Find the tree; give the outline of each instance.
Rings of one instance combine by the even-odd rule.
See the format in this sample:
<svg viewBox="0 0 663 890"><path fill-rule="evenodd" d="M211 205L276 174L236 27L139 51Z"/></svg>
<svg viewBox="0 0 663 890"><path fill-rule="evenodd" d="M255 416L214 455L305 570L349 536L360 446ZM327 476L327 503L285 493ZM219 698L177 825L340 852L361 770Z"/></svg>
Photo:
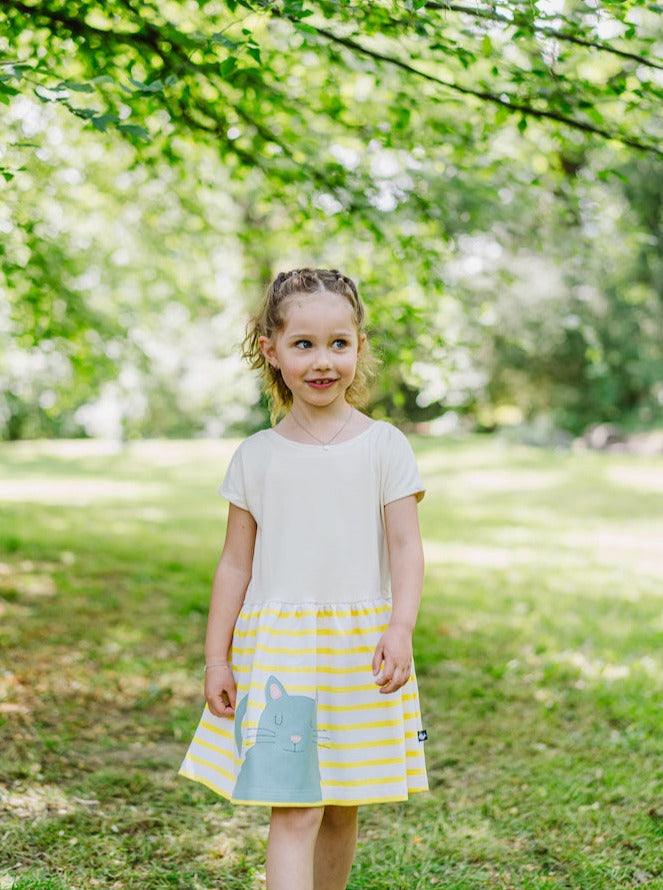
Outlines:
<svg viewBox="0 0 663 890"><path fill-rule="evenodd" d="M375 187L363 163L352 169L325 150L318 137L330 129L336 137L365 147L373 139L384 145L409 149L440 136L463 152L512 119L523 130L533 121L544 122L563 138L607 139L660 156L662 127L657 111L662 98L660 44L662 7L642 0L598 2L520 0L477 6L447 2L365 3L354 0L265 0L175 4L137 0L81 1L75 9L59 0L17 0L0 12L6 43L0 88L6 97L20 90L34 90L43 101L59 102L99 132L114 128L130 139L153 139L153 153L179 154L172 137L178 133L213 142L226 163L240 175L247 169L259 169L274 187L297 183L299 189L328 192L347 210L365 210L376 203ZM482 107L481 120L467 124L464 110ZM432 145L426 145L427 160L439 156Z"/></svg>
<svg viewBox="0 0 663 890"><path fill-rule="evenodd" d="M588 181L612 195L635 158L648 158L652 177L661 169L661 11L653 3L544 0L472 6L460 3L234 2L171 4L133 0L70 4L56 0L20 0L0 9L1 97L13 109L35 96L76 150L80 126L80 164L95 143L114 172L160 181L181 209L169 237L199 216L202 227L195 250L212 249L216 221L200 185L224 193L241 256L241 290L257 295L277 263L306 257L330 266L348 263L362 282L373 325L385 344L383 386L377 395L378 409L392 416L426 419L450 406L472 411L480 401L511 398L494 356L508 357L507 343L520 343L525 317L509 319L506 341L491 324L476 325L477 309L488 319L492 292L510 293L509 269L497 267L486 285L456 281L449 270L463 254L463 240L485 233L508 254L545 245L551 225L561 251L568 250L578 213L576 194ZM13 210L12 236L0 242L12 343L69 357L74 365L71 409L130 359L152 380L153 364L130 334L141 312L151 316L154 331L169 300L189 308L191 318L203 320L221 308L216 296L204 298L185 292L175 257L160 273L172 283L169 299L150 283L149 266L160 263L164 243L152 213L138 238L146 269L136 268L136 301L124 325L113 311L120 281L103 237L88 251L38 225L44 194L52 188L53 167L40 161L48 128L33 136L17 122L13 129L0 121L7 146L0 160ZM72 285L95 260L110 298L101 313L88 284L83 298ZM120 215L123 198L103 171L105 159L89 175L108 197L107 216ZM61 188L56 199L78 219L86 204L80 190ZM170 382L151 402L172 418L175 402ZM176 421L153 419L150 432L177 431ZM559 223L542 219L541 208ZM59 304L60 323L50 308Z"/></svg>

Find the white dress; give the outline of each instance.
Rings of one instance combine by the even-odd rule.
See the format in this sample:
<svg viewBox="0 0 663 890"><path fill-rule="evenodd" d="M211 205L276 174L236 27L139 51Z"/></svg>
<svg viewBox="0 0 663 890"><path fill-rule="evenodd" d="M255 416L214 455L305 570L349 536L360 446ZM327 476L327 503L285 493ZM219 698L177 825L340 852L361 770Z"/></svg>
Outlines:
<svg viewBox="0 0 663 890"><path fill-rule="evenodd" d="M422 499L424 491L411 447L403 434L392 425L377 420L356 437L328 447L295 442L270 429L257 432L238 446L219 492L233 504L252 513L257 525L252 575L234 632L231 658L238 691L235 718L216 718L206 707L179 772L236 803L280 806L333 804L348 805L399 800L428 788L423 749L426 734L422 727L414 668L409 683L393 694L380 694L374 680L371 664L375 647L387 626L391 609L390 574L384 522L384 505L408 495Z"/></svg>

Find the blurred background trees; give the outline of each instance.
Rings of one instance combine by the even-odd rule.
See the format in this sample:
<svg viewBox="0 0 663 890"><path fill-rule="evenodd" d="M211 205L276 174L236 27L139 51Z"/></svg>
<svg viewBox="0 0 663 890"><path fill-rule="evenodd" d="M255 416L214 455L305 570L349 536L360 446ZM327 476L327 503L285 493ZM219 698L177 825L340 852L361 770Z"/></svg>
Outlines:
<svg viewBox="0 0 663 890"><path fill-rule="evenodd" d="M437 430L468 422L484 429L522 423L577 433L589 424L609 419L634 429L660 424L663 410L663 116L663 7L653 3L546 0L467 5L429 2L181 2L118 0L101 3L25 0L0 9L0 173L4 184L0 206L0 433L4 438L93 435L218 435L252 429L266 421L265 407L237 352L245 316L275 272L304 263L340 268L358 280L383 365L372 411L400 422L433 421Z"/></svg>

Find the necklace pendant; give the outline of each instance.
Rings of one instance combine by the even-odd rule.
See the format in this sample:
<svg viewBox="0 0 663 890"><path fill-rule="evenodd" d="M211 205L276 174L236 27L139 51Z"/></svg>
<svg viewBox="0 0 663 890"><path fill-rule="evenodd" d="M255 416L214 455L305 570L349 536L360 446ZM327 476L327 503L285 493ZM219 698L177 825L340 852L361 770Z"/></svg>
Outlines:
<svg viewBox="0 0 663 890"><path fill-rule="evenodd" d="M323 449L324 451L328 451L329 449L329 444L327 443L323 443Z"/></svg>

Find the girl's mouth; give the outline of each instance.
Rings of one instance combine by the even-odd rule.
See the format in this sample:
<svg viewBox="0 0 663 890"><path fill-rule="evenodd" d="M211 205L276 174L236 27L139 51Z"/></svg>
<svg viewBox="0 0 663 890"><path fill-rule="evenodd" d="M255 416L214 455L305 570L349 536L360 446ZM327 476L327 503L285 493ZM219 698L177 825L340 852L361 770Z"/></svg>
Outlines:
<svg viewBox="0 0 663 890"><path fill-rule="evenodd" d="M327 378L317 379L307 381L308 384L313 387L319 389L323 389L328 388L334 384L336 380Z"/></svg>

